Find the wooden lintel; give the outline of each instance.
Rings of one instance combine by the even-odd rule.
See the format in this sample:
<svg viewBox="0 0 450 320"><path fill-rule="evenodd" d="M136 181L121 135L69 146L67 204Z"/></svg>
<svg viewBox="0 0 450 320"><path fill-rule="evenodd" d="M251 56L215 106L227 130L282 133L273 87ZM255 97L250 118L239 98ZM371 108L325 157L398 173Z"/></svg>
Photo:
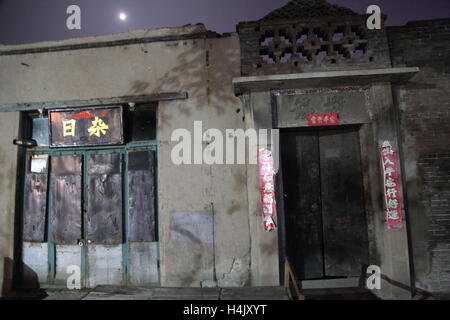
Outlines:
<svg viewBox="0 0 450 320"><path fill-rule="evenodd" d="M99 98L84 100L53 101L47 102L24 103L5 105L0 105L0 112L28 111L37 110L59 109L79 107L99 106L106 105L114 105L130 103L145 103L161 101L178 100L183 100L188 98L188 92L176 92L174 93L159 93L147 95L143 95L125 96L109 98Z"/></svg>

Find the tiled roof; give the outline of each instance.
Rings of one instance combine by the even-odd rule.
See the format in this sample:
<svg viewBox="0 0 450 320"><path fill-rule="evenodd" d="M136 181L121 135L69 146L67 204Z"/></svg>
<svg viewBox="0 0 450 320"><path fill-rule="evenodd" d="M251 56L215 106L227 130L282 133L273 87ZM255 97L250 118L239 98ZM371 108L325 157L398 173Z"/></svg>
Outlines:
<svg viewBox="0 0 450 320"><path fill-rule="evenodd" d="M329 3L325 0L291 0L284 6L280 8L273 11L261 19L260 21L264 21L296 19L309 18L316 18L334 16L338 16L359 15L350 9Z"/></svg>

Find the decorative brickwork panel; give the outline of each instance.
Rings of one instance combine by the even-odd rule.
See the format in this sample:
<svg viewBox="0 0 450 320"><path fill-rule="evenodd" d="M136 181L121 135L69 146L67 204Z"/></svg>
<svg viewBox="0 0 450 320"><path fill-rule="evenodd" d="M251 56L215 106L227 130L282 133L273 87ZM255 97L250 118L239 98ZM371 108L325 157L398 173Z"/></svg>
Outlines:
<svg viewBox="0 0 450 320"><path fill-rule="evenodd" d="M241 41L241 51L242 75L246 76L336 70L390 67L389 51L384 31L372 31L367 29L365 19L361 16L351 16L343 19L332 18L316 19L308 21L298 20L271 22L264 22L242 23L237 26Z"/></svg>

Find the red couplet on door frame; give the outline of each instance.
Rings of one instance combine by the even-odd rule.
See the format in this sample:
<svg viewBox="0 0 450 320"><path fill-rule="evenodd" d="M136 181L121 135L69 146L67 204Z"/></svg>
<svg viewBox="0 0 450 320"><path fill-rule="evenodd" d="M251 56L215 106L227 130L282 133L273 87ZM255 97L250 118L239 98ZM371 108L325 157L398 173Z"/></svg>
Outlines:
<svg viewBox="0 0 450 320"><path fill-rule="evenodd" d="M383 169L386 210L386 220L388 229L397 228L401 228L403 224L401 205L400 189L399 184L399 168L397 160L396 153L393 149L392 145L387 141L385 141L382 146L381 151L381 156Z"/></svg>
<svg viewBox="0 0 450 320"><path fill-rule="evenodd" d="M274 177L275 173L274 170L273 157L272 152L262 147L258 152L259 181L262 205L262 211L264 227L265 231L270 231L274 230L276 226L274 221L272 217L276 215L275 191L274 184Z"/></svg>

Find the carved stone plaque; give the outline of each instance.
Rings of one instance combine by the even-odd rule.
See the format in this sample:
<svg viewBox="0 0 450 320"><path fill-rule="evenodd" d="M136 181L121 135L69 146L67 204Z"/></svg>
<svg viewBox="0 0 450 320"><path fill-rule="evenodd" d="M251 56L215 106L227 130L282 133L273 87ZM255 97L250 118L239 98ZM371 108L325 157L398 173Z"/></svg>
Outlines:
<svg viewBox="0 0 450 320"><path fill-rule="evenodd" d="M336 114L339 116L340 124L349 124L364 123L369 121L369 116L367 110L364 92L355 91L351 92L311 93L300 94L280 95L277 100L277 110L278 126L282 128L285 127L295 127L308 126L308 115L315 114Z"/></svg>

